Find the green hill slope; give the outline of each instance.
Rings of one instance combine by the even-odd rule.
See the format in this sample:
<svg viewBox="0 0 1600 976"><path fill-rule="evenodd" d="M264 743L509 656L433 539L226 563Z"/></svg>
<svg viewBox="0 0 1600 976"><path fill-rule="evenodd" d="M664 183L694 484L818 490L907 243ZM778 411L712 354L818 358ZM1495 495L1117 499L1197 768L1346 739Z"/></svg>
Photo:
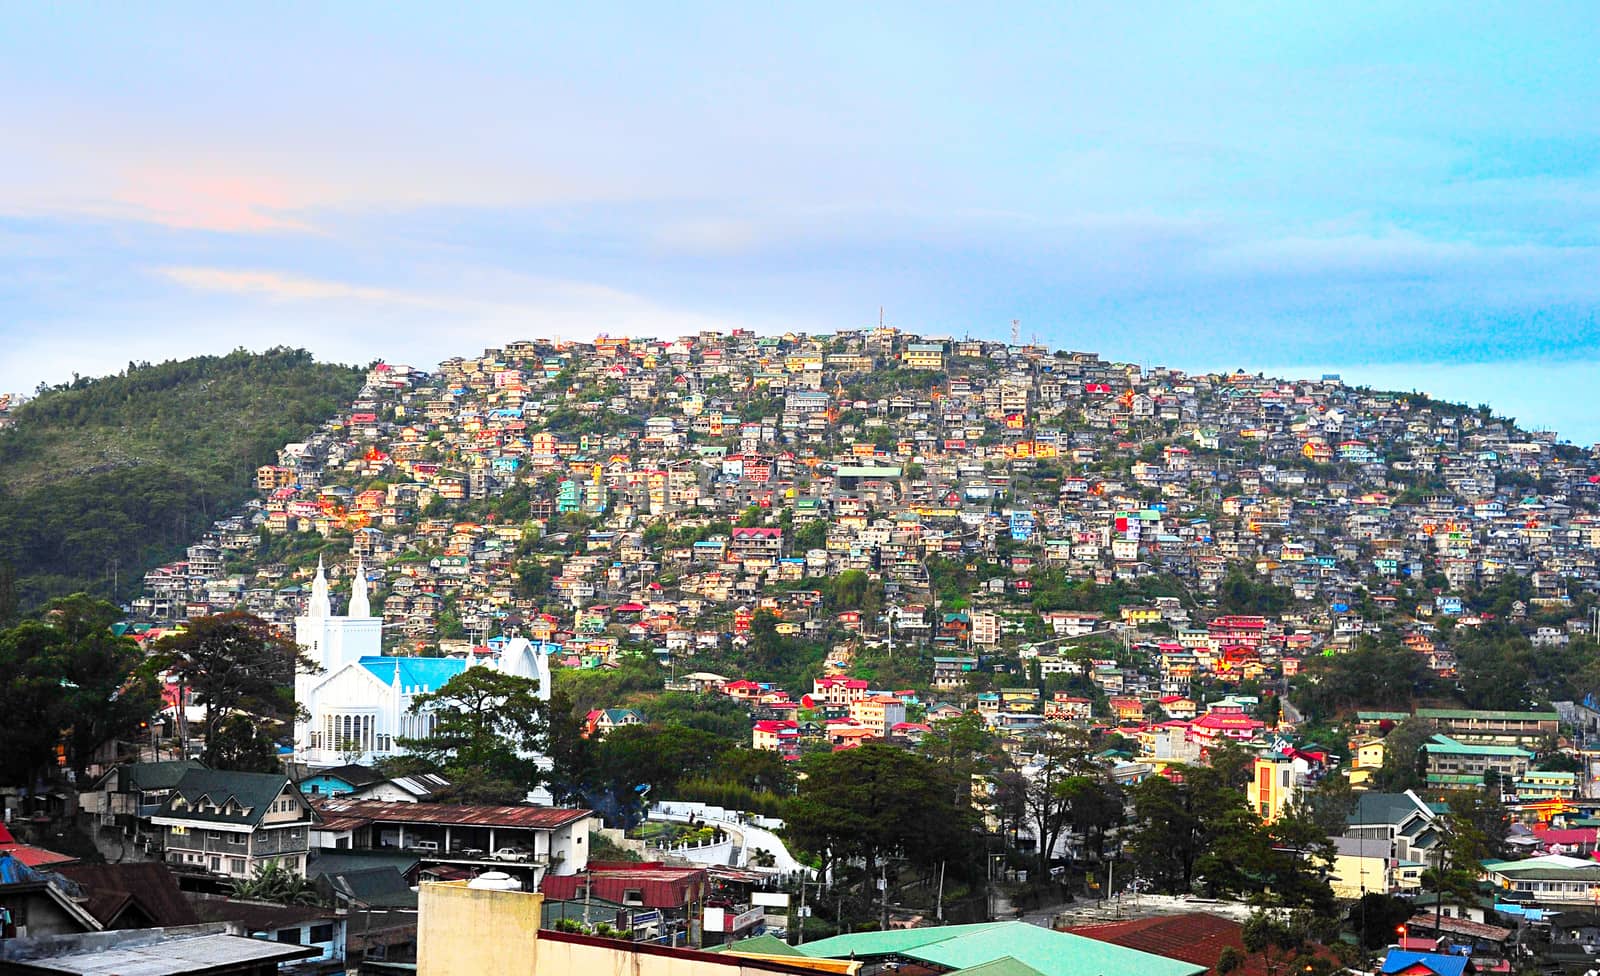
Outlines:
<svg viewBox="0 0 1600 976"><path fill-rule="evenodd" d="M259 354L246 352L135 366L120 375L51 388L16 411L16 426L0 433L0 589L12 589L3 576L14 576L14 597L24 608L79 590L123 599L137 591L144 571L178 556L217 518L249 497L256 467L271 461L282 444L302 438L354 398L362 385L361 369L315 363L307 351L277 348ZM0 592L0 616L8 596Z"/></svg>

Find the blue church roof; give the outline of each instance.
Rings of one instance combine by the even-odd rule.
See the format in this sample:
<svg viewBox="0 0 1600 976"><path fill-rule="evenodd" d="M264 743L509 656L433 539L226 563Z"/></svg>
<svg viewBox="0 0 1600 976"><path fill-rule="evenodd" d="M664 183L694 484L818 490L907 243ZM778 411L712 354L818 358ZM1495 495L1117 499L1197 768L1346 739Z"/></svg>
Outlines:
<svg viewBox="0 0 1600 976"><path fill-rule="evenodd" d="M402 687L415 687L424 686L430 691L436 691L451 679L465 670L466 664L463 660L450 658L395 657L391 656L362 656L358 662L385 684L393 684L397 670Z"/></svg>

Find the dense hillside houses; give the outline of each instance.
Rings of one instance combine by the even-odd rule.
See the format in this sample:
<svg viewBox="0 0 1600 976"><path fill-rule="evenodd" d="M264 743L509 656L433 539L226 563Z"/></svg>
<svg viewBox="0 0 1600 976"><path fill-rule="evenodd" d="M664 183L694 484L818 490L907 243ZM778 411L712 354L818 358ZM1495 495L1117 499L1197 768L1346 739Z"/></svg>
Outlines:
<svg viewBox="0 0 1600 976"><path fill-rule="evenodd" d="M1543 647L1593 635L1588 608L1600 583L1600 460L1478 410L1346 386L1335 376L1293 382L1244 373L1194 375L1020 344L935 338L880 327L818 336L703 333L671 340L603 337L592 342L519 341L427 372L380 362L349 409L257 471L258 499L148 578L135 626L173 626L189 616L240 606L331 650L324 687L364 684L390 704L436 682L404 680L416 653L467 663L502 660L507 641L527 641L559 669L608 669L640 650L663 665L670 688L701 659L735 673L716 690L750 709L752 741L785 754L918 734L931 708L975 709L1007 733L1061 718L1127 728L1131 740L1187 757L1223 741L1265 742L1262 694L1295 678L1308 663L1394 629L1442 683L1458 676L1452 634L1512 619ZM365 703L350 720L327 709L296 745L315 764L387 755L405 719L371 716ZM774 673L753 650L762 641L827 647L799 673ZM352 586L351 613L337 618L324 608L327 572ZM626 701L598 701L586 722L603 736ZM1515 584L1514 600L1496 610L1466 596ZM1440 731L1469 746L1486 744L1439 710ZM859 683L848 700L811 681L838 677Z"/></svg>
<svg viewBox="0 0 1600 976"><path fill-rule="evenodd" d="M540 707L564 707L562 756L591 755L606 784L551 782L572 801L558 845L577 846L589 820L630 830L657 800L782 809L800 771L833 756L973 757L960 770L959 805L1028 868L990 866L1013 883L1028 874L1097 898L1101 883L1207 894L1282 887L1293 863L1334 899L1445 897L1492 878L1564 904L1566 859L1589 844L1600 797L1587 737L1600 729L1600 669L1590 670L1600 596L1600 456L1476 409L1347 386L1336 375L1296 381L1117 364L1088 353L875 328L818 335L702 334L671 339L524 340L424 371L380 362L339 416L256 471L257 497L148 578L121 630L149 648L198 617L241 608L293 638L316 669L297 675L294 736L278 744L307 797L309 849L414 847L443 880L482 872L507 836L527 846L501 854L534 878L569 876L576 855L521 836L519 806L441 813L451 778L411 766L410 744L436 731L427 698L456 677L490 672L538 681ZM1218 786L1262 839L1262 862L1233 875L1155 837L1176 814L1150 814L1168 794ZM103 817L133 842L194 858L173 811L148 815L209 773L147 764L100 776ZM650 850L728 858L743 820L734 818L636 840ZM1430 954L1454 936L1439 911L1430 945L1403 938L1395 951ZM1065 778L1100 791L1055 810L1047 799ZM1505 940L1474 948L1479 969L1503 964ZM211 797L236 819L259 813L259 803ZM733 772L704 758L708 740L734 751ZM756 926L748 890L727 897ZM562 760L535 757L559 781Z"/></svg>

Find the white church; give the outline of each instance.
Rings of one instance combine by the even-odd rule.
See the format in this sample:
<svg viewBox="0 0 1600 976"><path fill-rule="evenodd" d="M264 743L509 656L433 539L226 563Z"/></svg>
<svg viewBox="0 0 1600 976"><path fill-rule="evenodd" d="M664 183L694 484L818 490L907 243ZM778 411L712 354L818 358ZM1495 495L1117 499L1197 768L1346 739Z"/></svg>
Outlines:
<svg viewBox="0 0 1600 976"><path fill-rule="evenodd" d="M469 667L480 666L538 680L540 698L549 701L551 645L517 639L492 641L489 654L474 654L471 659L385 656L382 652L382 619L371 615L364 565L357 563L346 616L333 616L325 570L320 560L306 614L295 620L295 640L321 672L296 674L296 701L306 720L295 723L295 759L315 768L334 766L351 761L366 763L403 752L396 739L426 736L431 730L432 715L409 713L412 702L417 695L433 692Z"/></svg>

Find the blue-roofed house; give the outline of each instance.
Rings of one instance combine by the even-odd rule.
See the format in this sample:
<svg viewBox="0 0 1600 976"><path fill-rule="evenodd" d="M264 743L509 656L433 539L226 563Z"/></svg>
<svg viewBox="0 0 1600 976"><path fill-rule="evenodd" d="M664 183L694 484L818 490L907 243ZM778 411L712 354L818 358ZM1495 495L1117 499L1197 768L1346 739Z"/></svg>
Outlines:
<svg viewBox="0 0 1600 976"><path fill-rule="evenodd" d="M1465 956L1414 951L1392 948L1388 952L1378 970L1386 976L1463 976L1474 971L1469 958Z"/></svg>

